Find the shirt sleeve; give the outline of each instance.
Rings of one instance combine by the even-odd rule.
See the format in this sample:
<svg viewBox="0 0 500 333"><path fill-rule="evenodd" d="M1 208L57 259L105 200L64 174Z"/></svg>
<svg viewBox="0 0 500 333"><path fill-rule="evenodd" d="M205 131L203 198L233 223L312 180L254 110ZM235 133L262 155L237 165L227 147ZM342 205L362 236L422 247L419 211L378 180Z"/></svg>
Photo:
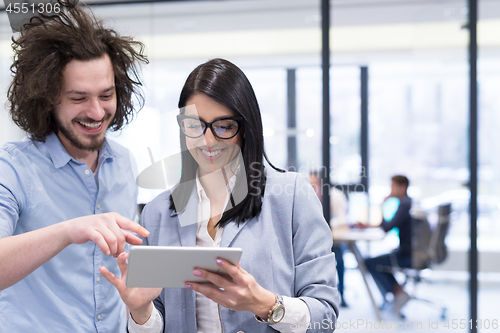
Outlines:
<svg viewBox="0 0 500 333"><path fill-rule="evenodd" d="M2 151L0 154L0 217L0 238L13 235L15 229L17 224L22 206L26 199L26 194L23 190L21 180L28 178L19 174L18 170L23 168L15 168L12 162L13 158L8 152Z"/></svg>
<svg viewBox="0 0 500 333"><path fill-rule="evenodd" d="M129 333L159 333L163 332L163 324L161 316L158 310L155 307L150 317L147 322L142 325L136 323L130 315L128 322L128 329Z"/></svg>
<svg viewBox="0 0 500 333"><path fill-rule="evenodd" d="M302 300L298 298L294 298L285 296L282 296L285 309L285 314L282 320L278 323L272 325L271 327L276 330L282 333L305 333L307 330L310 323L310 312L308 307L306 303Z"/></svg>

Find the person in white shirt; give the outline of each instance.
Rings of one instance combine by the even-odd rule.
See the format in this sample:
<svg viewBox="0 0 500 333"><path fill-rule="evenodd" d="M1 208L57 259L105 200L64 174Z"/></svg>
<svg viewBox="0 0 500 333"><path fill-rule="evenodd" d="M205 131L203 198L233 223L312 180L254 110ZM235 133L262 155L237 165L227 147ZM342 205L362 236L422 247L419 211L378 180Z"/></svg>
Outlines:
<svg viewBox="0 0 500 333"><path fill-rule="evenodd" d="M269 162L264 150L262 121L258 104L251 85L242 71L228 60L214 59L198 66L189 76L180 95L178 123L181 130L182 172L179 184L171 190L162 193L143 209L141 224L152 233L144 239L144 245L226 247L238 247L244 250L238 266L221 259L216 262L227 274L221 275L196 268L192 273L208 280L212 284L186 283L185 288L148 289L144 288L128 288L125 283L128 254L121 254L117 259L122 275L120 279L101 267L101 272L117 289L130 310L128 332L255 332L333 332L338 314L338 295L331 234L322 214L321 205L307 179L295 173L279 170ZM264 167L264 157L271 167Z"/></svg>

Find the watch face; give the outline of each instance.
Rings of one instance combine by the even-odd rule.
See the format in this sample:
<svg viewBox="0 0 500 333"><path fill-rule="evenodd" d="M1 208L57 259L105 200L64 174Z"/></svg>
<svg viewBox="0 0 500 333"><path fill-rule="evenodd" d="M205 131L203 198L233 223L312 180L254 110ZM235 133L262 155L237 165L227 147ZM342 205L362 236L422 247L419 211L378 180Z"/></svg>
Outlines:
<svg viewBox="0 0 500 333"><path fill-rule="evenodd" d="M283 306L281 305L277 307L276 307L273 312L272 314L272 318L271 318L274 323L280 322L283 318L285 313L285 310Z"/></svg>

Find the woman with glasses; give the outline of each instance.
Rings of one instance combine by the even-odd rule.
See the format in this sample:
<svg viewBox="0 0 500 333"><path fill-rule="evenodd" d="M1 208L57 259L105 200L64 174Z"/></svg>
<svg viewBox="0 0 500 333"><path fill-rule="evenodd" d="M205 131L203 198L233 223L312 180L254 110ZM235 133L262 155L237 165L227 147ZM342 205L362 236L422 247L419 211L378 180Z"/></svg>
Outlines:
<svg viewBox="0 0 500 333"><path fill-rule="evenodd" d="M322 215L321 204L307 179L295 173L279 170L270 163L264 151L262 119L253 89L243 72L233 64L223 59L213 59L197 67L189 76L180 95L178 120L182 153L182 172L179 185L161 194L146 206L142 214L141 222L151 233L144 241L145 245L173 246L238 247L244 249L239 266L218 258L217 263L227 274L221 275L196 268L192 274L207 279L211 284L187 282L184 289L167 288L163 289L128 288L125 284L128 254L123 253L117 259L123 275L120 279L101 267L102 274L117 288L130 311L129 332L286 332L333 332L338 313L338 297L334 257L330 230Z"/></svg>

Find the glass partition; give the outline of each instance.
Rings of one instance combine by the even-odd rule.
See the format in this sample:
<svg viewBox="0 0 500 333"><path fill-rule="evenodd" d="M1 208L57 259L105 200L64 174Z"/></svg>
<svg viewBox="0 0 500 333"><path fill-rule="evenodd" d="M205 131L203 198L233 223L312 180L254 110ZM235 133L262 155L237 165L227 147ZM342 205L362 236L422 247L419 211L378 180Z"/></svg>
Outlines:
<svg viewBox="0 0 500 333"><path fill-rule="evenodd" d="M452 328L452 319L469 321L469 303L467 266L469 242L468 191L467 187L468 173L468 60L467 54L468 32L463 27L467 21L467 1L420 2L344 1L331 1L333 22L331 37L333 66L364 66L368 67L369 99L369 223L376 225L382 220L381 205L390 192L391 176L398 174L406 175L410 180L409 196L413 199L413 208L422 207L432 226L436 226L438 206L451 202L453 209L450 228L447 236L448 258L442 263L422 272L422 282L413 286L411 278L404 289L418 297L444 303L447 307L446 319L441 318L441 309L412 299L403 310L405 318L385 315L388 311L381 312L384 321L393 322L393 328L416 332L420 331L445 332ZM343 311L345 317L340 321L351 319L366 323L377 319L368 299L358 286L363 284L358 271L347 269L345 298L347 303L356 305ZM345 114L337 121L342 127L332 134L344 133L339 139L351 142L360 137L348 135L350 124L359 123L359 104L359 94L348 88L360 84L353 73L351 81L338 72L339 86L332 93L332 99L343 98L341 92L348 93L350 97L345 99ZM366 257L387 253L399 247L398 230L393 230L381 241L358 245ZM333 161L340 158L343 163L353 163L342 159L360 153L354 150L352 155L343 154L333 146ZM346 266L353 268L359 265L348 252L345 256ZM371 284L376 301L381 304L382 300L375 284ZM371 331L366 325L344 331ZM402 273L395 273L399 283L405 282ZM468 327L453 327L453 331L466 332ZM359 218L359 214L351 213L351 218ZM356 201L363 200L353 196Z"/></svg>

